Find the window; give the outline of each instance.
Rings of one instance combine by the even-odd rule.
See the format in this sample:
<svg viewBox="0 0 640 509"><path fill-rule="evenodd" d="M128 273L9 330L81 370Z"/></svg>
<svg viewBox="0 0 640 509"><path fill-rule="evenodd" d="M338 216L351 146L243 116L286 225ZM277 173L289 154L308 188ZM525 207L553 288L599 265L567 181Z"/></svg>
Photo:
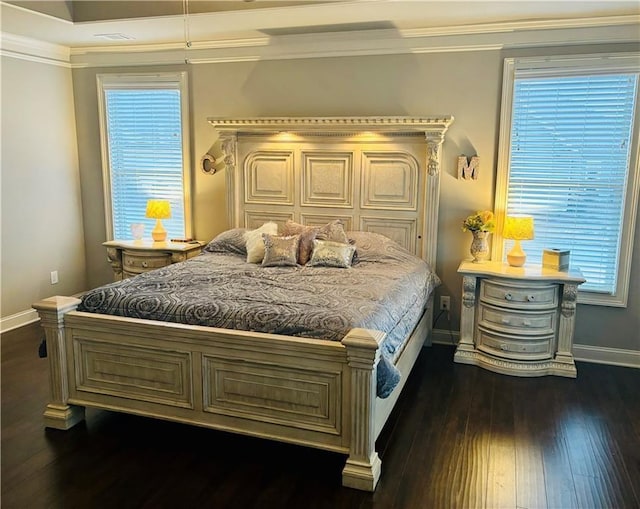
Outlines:
<svg viewBox="0 0 640 509"><path fill-rule="evenodd" d="M544 248L570 249L572 267L581 270L587 282L580 287L579 302L615 306L626 306L631 264L634 226L638 202L638 88L640 60L637 54L505 59L497 189L496 194L497 234L494 240L494 259L503 259L511 246L499 236L505 215L533 215L535 222L535 239L524 243L528 263L540 264Z"/></svg>
<svg viewBox="0 0 640 509"><path fill-rule="evenodd" d="M190 214L187 114L186 73L98 75L98 87L107 232L107 239L132 239L131 224L145 223L145 237L150 239L150 233L156 221L145 217L147 199L169 200L171 207L171 218L162 221L169 238L185 238L191 235Z"/></svg>

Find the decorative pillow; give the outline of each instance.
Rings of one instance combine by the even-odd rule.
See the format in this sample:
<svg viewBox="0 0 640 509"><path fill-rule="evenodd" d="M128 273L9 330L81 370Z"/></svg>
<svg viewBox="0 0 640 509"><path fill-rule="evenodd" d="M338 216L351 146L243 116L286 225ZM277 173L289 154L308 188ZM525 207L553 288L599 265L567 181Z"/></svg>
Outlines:
<svg viewBox="0 0 640 509"><path fill-rule="evenodd" d="M298 235L292 236L277 236L264 233L262 235L264 242L265 250L265 254L261 265L265 267L284 266L297 266L297 256L300 238Z"/></svg>
<svg viewBox="0 0 640 509"><path fill-rule="evenodd" d="M311 258L307 264L309 266L320 266L344 268L348 268L351 266L354 253L356 249L353 245L330 241L314 240L314 249Z"/></svg>
<svg viewBox="0 0 640 509"><path fill-rule="evenodd" d="M244 233L244 239L246 244L247 260L248 263L261 263L264 257L265 251L264 241L262 237L263 232L273 235L277 235L277 224L273 222L267 222L260 227L254 230L250 230Z"/></svg>
<svg viewBox="0 0 640 509"><path fill-rule="evenodd" d="M337 219L321 227L318 231L316 238L320 240L324 240L336 242L341 243L348 243L348 239L344 229L343 224L341 220Z"/></svg>
<svg viewBox="0 0 640 509"><path fill-rule="evenodd" d="M284 224L283 235L300 235L300 243L298 255L298 263L302 265L306 264L310 258L314 247L313 242L316 238L324 240L346 243L348 242L341 220L335 220L323 226L306 226L289 220Z"/></svg>
<svg viewBox="0 0 640 509"><path fill-rule="evenodd" d="M207 252L222 253L232 253L246 255L246 243L243 234L247 232L247 228L235 228L229 230L223 231L207 244L203 250Z"/></svg>
<svg viewBox="0 0 640 509"><path fill-rule="evenodd" d="M350 243L354 243L357 247L357 258L358 262L374 262L385 261L391 259L404 260L415 256L398 243L387 237L377 233L361 231L349 231L348 236Z"/></svg>
<svg viewBox="0 0 640 509"><path fill-rule="evenodd" d="M312 252L314 247L312 242L315 240L317 233L316 229L312 228L306 228L299 234L300 242L298 252L298 262L300 265L304 265L308 262L311 257Z"/></svg>

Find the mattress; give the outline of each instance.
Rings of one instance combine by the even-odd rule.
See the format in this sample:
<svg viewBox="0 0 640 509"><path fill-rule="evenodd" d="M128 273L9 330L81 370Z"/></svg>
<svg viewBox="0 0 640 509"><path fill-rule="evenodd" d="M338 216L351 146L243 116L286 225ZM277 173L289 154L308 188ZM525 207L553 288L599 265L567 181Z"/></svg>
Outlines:
<svg viewBox="0 0 640 509"><path fill-rule="evenodd" d="M268 267L246 262L245 256L237 252L206 252L191 259L92 290L84 295L78 310L103 314L310 338L339 341L354 327L375 329L386 333L378 369L378 396L386 397L400 379L394 363L402 351L404 341L420 319L430 295L440 280L426 263L386 237L366 232L349 232L349 238L356 247L356 258L350 268L319 267L315 266Z"/></svg>

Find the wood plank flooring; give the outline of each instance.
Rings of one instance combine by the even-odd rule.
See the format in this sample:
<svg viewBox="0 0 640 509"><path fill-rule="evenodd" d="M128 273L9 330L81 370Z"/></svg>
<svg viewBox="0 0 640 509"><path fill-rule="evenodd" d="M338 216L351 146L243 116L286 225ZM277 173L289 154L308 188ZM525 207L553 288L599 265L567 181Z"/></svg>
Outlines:
<svg viewBox="0 0 640 509"><path fill-rule="evenodd" d="M41 333L37 324L3 334L1 341L2 436L1 441L1 504L3 509L74 508L259 508L263 509L474 508L500 508L623 509L640 507L640 370L579 363L577 380L554 377L520 378L491 373L476 367L453 364L453 347L438 345L424 349L398 403L377 444L384 468L377 491L371 494L341 487L340 478L345 456L168 422L88 409L86 422L66 432L42 429L42 413L48 397L47 361L36 356Z"/></svg>

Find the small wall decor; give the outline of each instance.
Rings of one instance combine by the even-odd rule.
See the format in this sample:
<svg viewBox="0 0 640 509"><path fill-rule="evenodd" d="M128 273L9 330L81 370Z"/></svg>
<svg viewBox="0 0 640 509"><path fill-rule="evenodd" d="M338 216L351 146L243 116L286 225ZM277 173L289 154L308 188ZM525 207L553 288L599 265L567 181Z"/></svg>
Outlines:
<svg viewBox="0 0 640 509"><path fill-rule="evenodd" d="M211 175L216 173L218 171L215 167L217 160L215 157L207 153L201 159L200 163L200 167L203 172Z"/></svg>
<svg viewBox="0 0 640 509"><path fill-rule="evenodd" d="M479 168L479 156L473 156L470 158L464 155L458 157L458 178L464 180L477 180L478 176Z"/></svg>

